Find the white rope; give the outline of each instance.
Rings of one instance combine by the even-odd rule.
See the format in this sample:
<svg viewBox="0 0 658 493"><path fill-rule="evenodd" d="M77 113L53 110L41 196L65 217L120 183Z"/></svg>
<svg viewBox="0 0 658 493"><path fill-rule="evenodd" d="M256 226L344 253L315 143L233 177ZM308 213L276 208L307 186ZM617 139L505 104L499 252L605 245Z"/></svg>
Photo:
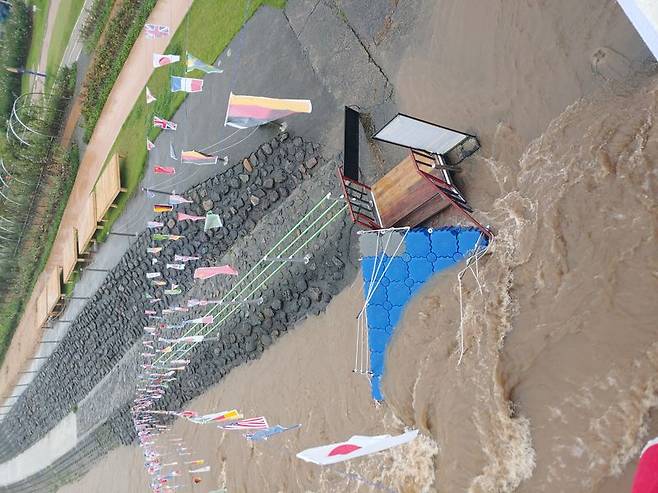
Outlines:
<svg viewBox="0 0 658 493"><path fill-rule="evenodd" d="M361 348L357 353L360 359L359 366L360 374L367 374L364 368L367 364L368 357L368 351L366 346L367 342L367 331L368 331L365 314L367 305L374 293L374 287L376 278L379 267L383 261L383 255L381 261L378 265L377 261L379 254L380 234L376 234L377 241L375 251L375 259L368 286L368 292L364 299L365 299L363 307L357 316L357 326L360 333ZM384 252L388 246L388 241L387 244L384 248Z"/></svg>
<svg viewBox="0 0 658 493"><path fill-rule="evenodd" d="M370 295L364 304L364 308L359 312L358 316L360 316L367 306L374 292L378 287L386 273L396 255L405 239L408 233L410 228L400 228L406 230L393 254L390 258L388 263L385 268ZM388 243L390 242L390 235L389 235L386 247L384 248L383 253L385 252L388 247ZM382 260L380 266L383 262L384 258L382 253Z"/></svg>
<svg viewBox="0 0 658 493"><path fill-rule="evenodd" d="M362 354L363 350L363 337L364 339L363 330L363 323L361 315L363 312L368 300L371 295L372 287L374 283L375 269L373 263L373 268L368 285L368 292L364 296L364 300L366 300L361 310L357 316L357 341L355 353L355 366L354 371L356 372L359 366L360 373L363 374L363 358ZM377 240L375 254L377 255L379 251L379 245L380 237L378 233L375 240ZM361 341L361 348L358 346Z"/></svg>
<svg viewBox="0 0 658 493"><path fill-rule="evenodd" d="M462 278L468 269L473 275L477 283L481 295L483 294L482 285L479 279L479 273L478 260L488 252L491 246L491 241L486 247L482 248L480 246L480 242L483 236L481 233L476 243L473 254L467 259L465 267L457 274L458 282L459 296L460 318L459 332L460 342L460 355L457 363L457 367L461 364L465 351L464 322L463 289ZM475 271L473 268L473 264L475 264Z"/></svg>
<svg viewBox="0 0 658 493"><path fill-rule="evenodd" d="M383 279L391 264L405 240L410 228L398 228L405 231L388 262L382 270L384 263L384 256L390 245L392 234L388 234L386 242L380 256L380 237L383 231L375 231L377 240L375 252L375 260L371 274L368 289L363 306L357 315L357 345L355 353L355 372L358 366L360 374L370 375L370 362L368 356L368 339L367 308L371 300ZM394 230L386 230L386 233L392 233Z"/></svg>
<svg viewBox="0 0 658 493"><path fill-rule="evenodd" d="M215 143L208 146L204 148L198 149L202 152L203 152L216 146L224 142L234 135L242 130L243 129L237 129L232 133Z"/></svg>
<svg viewBox="0 0 658 493"><path fill-rule="evenodd" d="M254 134L260 127L258 126L253 129L250 133L240 140L230 145L221 148L216 151L212 151L217 153L222 152L235 146L238 145L246 140Z"/></svg>

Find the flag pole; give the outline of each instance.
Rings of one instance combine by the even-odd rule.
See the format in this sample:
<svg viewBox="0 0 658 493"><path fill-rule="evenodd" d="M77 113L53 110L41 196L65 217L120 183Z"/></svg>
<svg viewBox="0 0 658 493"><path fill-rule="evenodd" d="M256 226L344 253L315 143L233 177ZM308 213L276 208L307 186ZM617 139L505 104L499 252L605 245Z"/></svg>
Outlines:
<svg viewBox="0 0 658 493"><path fill-rule="evenodd" d="M150 192L150 193L166 195L168 196L173 194L173 192L167 192L153 189L145 187L143 187L140 189L144 192Z"/></svg>

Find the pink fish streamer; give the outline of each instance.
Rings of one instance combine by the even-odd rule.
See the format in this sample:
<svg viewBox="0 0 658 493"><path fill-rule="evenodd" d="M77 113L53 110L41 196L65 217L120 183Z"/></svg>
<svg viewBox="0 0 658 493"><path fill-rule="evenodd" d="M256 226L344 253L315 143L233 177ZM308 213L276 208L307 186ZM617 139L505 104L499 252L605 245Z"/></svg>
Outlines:
<svg viewBox="0 0 658 493"><path fill-rule="evenodd" d="M190 220L191 221L196 221L205 220L205 216L197 216L179 212L177 215L177 220L180 221Z"/></svg>
<svg viewBox="0 0 658 493"><path fill-rule="evenodd" d="M217 275L228 275L237 276L239 271L228 265L222 265L224 266L205 267L197 268L194 273L194 279L201 279L203 280L211 278Z"/></svg>
<svg viewBox="0 0 658 493"><path fill-rule="evenodd" d="M194 202L179 195L173 194L169 196L168 201L170 205L174 205L187 204Z"/></svg>

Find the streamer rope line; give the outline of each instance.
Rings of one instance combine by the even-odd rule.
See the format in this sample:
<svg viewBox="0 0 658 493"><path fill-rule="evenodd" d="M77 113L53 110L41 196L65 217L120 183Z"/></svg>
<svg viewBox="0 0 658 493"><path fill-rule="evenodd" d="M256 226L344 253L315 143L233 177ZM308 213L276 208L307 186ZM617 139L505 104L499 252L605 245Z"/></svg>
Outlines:
<svg viewBox="0 0 658 493"><path fill-rule="evenodd" d="M222 303L215 306L207 312L206 316L222 317L209 327L202 327L200 331L195 330L201 324L193 324L181 337L200 335L207 336L220 326L226 319L236 311L240 309L240 305L231 303L231 301L242 301L249 298L258 291L277 273L285 266L285 262L268 262L265 257L295 257L326 228L346 210L347 206L343 204L337 209L341 202L331 200L328 206L324 210L320 210L319 216L299 232L300 226L312 216L330 197L329 193L322 199L285 235L243 276L238 281L221 299ZM180 358L180 351L183 355L188 352L187 344L177 343L171 353L158 357L153 364L165 365L171 360ZM290 236L297 233L296 237L289 241ZM284 247L277 253L277 250L283 243ZM321 226L317 227L318 223L325 220ZM314 231L306 238L307 233Z"/></svg>
<svg viewBox="0 0 658 493"><path fill-rule="evenodd" d="M368 292L364 295L365 300L363 306L357 315L357 345L355 353L355 359L360 357L359 369L359 373L369 375L370 373L368 347L367 348L368 339L367 308L371 300L389 268L393 260L396 256L405 240L407 235L411 228L407 227L395 228L385 230L363 231L362 234L376 234L377 240L375 251L375 261L368 285ZM385 267L381 270L385 260L386 251L389 249L392 232L404 231L396 248ZM384 246L380 256L380 236L387 234L386 244ZM361 339L359 347L359 336ZM357 365L355 362L355 373Z"/></svg>

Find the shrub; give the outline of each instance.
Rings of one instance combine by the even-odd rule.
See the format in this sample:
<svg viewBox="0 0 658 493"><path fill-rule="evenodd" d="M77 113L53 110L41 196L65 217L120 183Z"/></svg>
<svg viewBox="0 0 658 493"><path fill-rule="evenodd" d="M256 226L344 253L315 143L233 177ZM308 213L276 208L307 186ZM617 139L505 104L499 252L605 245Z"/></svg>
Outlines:
<svg viewBox="0 0 658 493"><path fill-rule="evenodd" d="M113 86L137 38L140 34L144 24L157 0L125 0L111 20L104 34L102 43L97 47L95 55L87 74L81 94L81 111L84 121L84 140L89 140Z"/></svg>
<svg viewBox="0 0 658 493"><path fill-rule="evenodd" d="M95 47L99 40L102 32L109 19L115 0L94 0L89 9L87 9L88 14L81 29L81 36L84 41L86 50L91 53Z"/></svg>

